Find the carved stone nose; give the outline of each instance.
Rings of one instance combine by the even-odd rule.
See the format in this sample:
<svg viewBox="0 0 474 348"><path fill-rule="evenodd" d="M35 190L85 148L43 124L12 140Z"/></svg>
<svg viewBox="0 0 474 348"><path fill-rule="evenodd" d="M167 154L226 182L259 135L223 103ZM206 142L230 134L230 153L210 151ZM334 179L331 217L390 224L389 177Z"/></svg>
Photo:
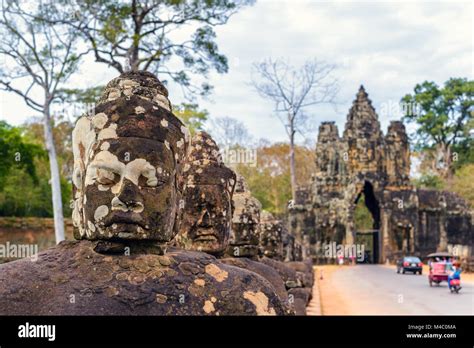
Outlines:
<svg viewBox="0 0 474 348"><path fill-rule="evenodd" d="M115 210L126 211L124 212L128 211L127 205L123 202L122 202L117 196L113 198L111 203L113 212Z"/></svg>
<svg viewBox="0 0 474 348"><path fill-rule="evenodd" d="M119 211L140 213L144 210L144 206L142 202L132 201L124 202L117 196L113 198L111 203L112 207L112 211Z"/></svg>
<svg viewBox="0 0 474 348"><path fill-rule="evenodd" d="M202 226L209 226L211 220L209 212L205 209L198 222L199 225Z"/></svg>
<svg viewBox="0 0 474 348"><path fill-rule="evenodd" d="M140 193L138 191L138 187L129 180L125 179L122 184L119 194L113 198L111 203L112 207L112 210L117 210L126 212L130 212L141 213L144 209L144 205L142 201Z"/></svg>

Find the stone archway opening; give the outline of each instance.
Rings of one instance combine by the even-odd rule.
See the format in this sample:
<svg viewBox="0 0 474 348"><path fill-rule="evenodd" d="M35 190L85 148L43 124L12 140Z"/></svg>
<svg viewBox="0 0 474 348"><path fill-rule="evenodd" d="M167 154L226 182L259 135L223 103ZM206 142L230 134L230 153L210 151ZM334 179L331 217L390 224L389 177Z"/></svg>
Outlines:
<svg viewBox="0 0 474 348"><path fill-rule="evenodd" d="M358 262L369 263L379 263L379 240L380 218L380 210L379 203L374 193L373 185L369 181L365 181L363 188L359 193L354 202L355 206L354 219L355 217L356 239L356 244L364 245L364 260Z"/></svg>

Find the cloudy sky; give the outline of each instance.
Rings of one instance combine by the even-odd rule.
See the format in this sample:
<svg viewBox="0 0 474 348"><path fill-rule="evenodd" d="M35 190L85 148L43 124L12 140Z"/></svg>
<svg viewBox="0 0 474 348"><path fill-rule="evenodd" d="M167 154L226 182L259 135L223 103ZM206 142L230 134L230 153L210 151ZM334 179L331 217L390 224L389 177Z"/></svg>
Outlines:
<svg viewBox="0 0 474 348"><path fill-rule="evenodd" d="M244 9L231 18L227 25L216 28L219 50L228 56L230 67L229 74L212 74L210 80L216 89L209 100L199 100L200 105L209 111L211 117L227 116L239 119L244 123L255 138L265 138L272 141L284 141L286 137L284 128L274 116L272 103L259 97L249 84L251 77L252 64L268 57L289 59L292 64L298 65L310 58L317 58L337 65L336 75L340 82L337 107L320 106L307 110L316 125L325 120L335 120L341 133L348 110L360 85L363 84L379 114L384 132L390 120L399 118L398 114L381 114L382 107L398 102L403 95L412 91L415 84L428 79L441 84L451 77L464 77L473 78L473 54L474 8L472 2L445 1L437 2L379 2L340 1L335 2L294 0L290 1L260 0L253 6ZM0 92L0 118L14 124L20 124L33 114L23 103L20 98ZM115 72L89 60L82 65L80 74L73 80L74 85L85 87L104 83L116 76ZM178 89L170 88L170 100L177 105L182 97Z"/></svg>

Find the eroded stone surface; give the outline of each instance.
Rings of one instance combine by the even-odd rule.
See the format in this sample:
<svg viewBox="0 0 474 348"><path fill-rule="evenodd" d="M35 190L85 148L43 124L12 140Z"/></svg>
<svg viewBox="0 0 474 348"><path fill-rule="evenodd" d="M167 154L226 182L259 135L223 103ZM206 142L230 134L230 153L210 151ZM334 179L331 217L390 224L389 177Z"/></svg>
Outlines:
<svg viewBox="0 0 474 348"><path fill-rule="evenodd" d="M191 144L191 150L185 165L183 179L185 183L184 196L186 202L180 232L177 237L177 245L188 250L200 250L221 257L223 251L229 246L229 236L231 232L232 215L233 209L232 205L233 191L235 184L235 174L229 169L223 165L217 145L207 133L199 132L193 138ZM285 314L292 314L288 300L288 296L283 281L277 272L272 268L259 262L247 258L248 253L238 253L236 258L221 258L220 262L253 272L261 276L269 282L285 308ZM262 309L261 295L250 291L246 293L247 299L256 302L262 314L272 314ZM255 226L253 219L239 220L241 230L254 230ZM227 278L226 274L215 270L214 266L210 264L208 271L219 281ZM243 178L238 186L238 193L243 194ZM251 248L258 247L256 238L243 241L252 240ZM207 301L206 309L211 312L214 304ZM247 247L242 242L241 247ZM253 251L251 255L257 257ZM249 196L248 190L244 192ZM245 210L239 207L239 211ZM251 225L245 226L245 222Z"/></svg>
<svg viewBox="0 0 474 348"><path fill-rule="evenodd" d="M96 107L94 116L84 116L79 119L73 132L73 143L74 165L73 185L74 205L73 218L77 239L129 239L154 240L163 244L170 242L178 231L176 221L180 212L178 203L181 199L181 190L177 183L181 173L189 141L189 132L184 126L171 112L169 107L165 107L156 101L156 96L167 96L167 90L155 76L145 72L133 72L123 74L109 83Z"/></svg>
<svg viewBox="0 0 474 348"><path fill-rule="evenodd" d="M241 175L237 175L237 182L233 197L234 208L234 212L232 220L232 227L228 246L226 254L231 257L247 257L256 259L259 251L259 228L261 204L257 199L253 197L246 187L245 180Z"/></svg>
<svg viewBox="0 0 474 348"><path fill-rule="evenodd" d="M198 252L186 251L170 248L165 255L156 255L153 248L130 245L131 255L98 253L94 250L102 241L76 241L62 243L40 254L37 263L25 259L8 263L1 266L0 279L0 314L5 315L188 315L284 315L285 310L269 283L256 274L218 262L213 256ZM258 302L255 297L248 296L249 292L257 294Z"/></svg>
<svg viewBox="0 0 474 348"><path fill-rule="evenodd" d="M285 308L286 314L293 314L293 307L289 300L287 291L282 278L278 272L273 268L263 263L256 261L250 259L245 257L235 258L228 257L220 259L221 262L230 265L244 269L258 274L267 280L273 287L276 293L280 299Z"/></svg>
<svg viewBox="0 0 474 348"><path fill-rule="evenodd" d="M218 146L206 132L198 132L192 139L189 153L186 159L182 178L184 190L183 194L184 202L183 215L179 233L176 239L177 245L185 249L202 251L218 256L224 252L228 244L233 212L232 196L236 182L236 175L232 170L226 167L222 161Z"/></svg>
<svg viewBox="0 0 474 348"><path fill-rule="evenodd" d="M185 203L182 199L182 190L196 182L182 181L190 134L180 121L171 113L166 89L152 74L144 72L124 73L109 83L92 116L85 116L79 119L73 132L74 174L74 207L73 218L78 241L62 243L41 253L37 261L21 260L0 266L0 314L107 315L282 315L287 312L271 284L258 274L221 263L212 256L199 252L168 248L179 229L179 224ZM196 167L196 173L207 180L218 178L219 184L228 189L227 196L206 196L203 202L210 202L219 208L226 207L219 216L228 228L231 214L229 195L233 186L232 175L216 175L215 170L206 177L205 169L213 166ZM196 161L211 162L203 151L195 153ZM199 195L217 192L214 186L210 191L200 190ZM221 219L213 211L210 215L220 223Z"/></svg>
<svg viewBox="0 0 474 348"><path fill-rule="evenodd" d="M274 218L272 214L268 212L263 211L261 215L260 224L260 245L262 254L267 257L282 261L286 258L284 256L283 243L283 232L284 226L282 222Z"/></svg>

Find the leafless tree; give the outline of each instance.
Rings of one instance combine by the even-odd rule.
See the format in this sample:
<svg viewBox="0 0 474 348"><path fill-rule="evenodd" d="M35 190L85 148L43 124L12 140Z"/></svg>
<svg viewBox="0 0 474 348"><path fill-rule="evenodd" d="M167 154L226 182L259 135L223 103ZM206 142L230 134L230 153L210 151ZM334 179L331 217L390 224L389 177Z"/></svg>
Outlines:
<svg viewBox="0 0 474 348"><path fill-rule="evenodd" d="M76 52L76 40L77 34L67 27L50 25L34 18L33 13L38 13L42 11L41 5L31 3L26 4L20 0L2 0L2 4L0 16L0 58L3 62L0 66L0 88L7 91L20 96L29 107L42 115L45 144L49 156L56 243L64 240L64 227L62 199L58 164L52 129L52 108L64 83L74 72L82 55Z"/></svg>
<svg viewBox="0 0 474 348"><path fill-rule="evenodd" d="M325 103L334 103L338 88L337 79L333 76L335 66L316 59L308 60L299 68L291 66L287 60L269 58L259 63L255 63L252 76L252 84L261 96L274 102L276 115L283 123L290 142L290 169L292 192L292 198L295 199L296 181L295 154L295 136L297 132L303 133L310 119L304 111L309 107Z"/></svg>
<svg viewBox="0 0 474 348"><path fill-rule="evenodd" d="M214 139L221 147L226 146L234 146L238 145L244 147L248 146L253 140L253 139L245 125L240 121L234 118L230 117L218 117L210 120L208 129L209 133L213 136Z"/></svg>

